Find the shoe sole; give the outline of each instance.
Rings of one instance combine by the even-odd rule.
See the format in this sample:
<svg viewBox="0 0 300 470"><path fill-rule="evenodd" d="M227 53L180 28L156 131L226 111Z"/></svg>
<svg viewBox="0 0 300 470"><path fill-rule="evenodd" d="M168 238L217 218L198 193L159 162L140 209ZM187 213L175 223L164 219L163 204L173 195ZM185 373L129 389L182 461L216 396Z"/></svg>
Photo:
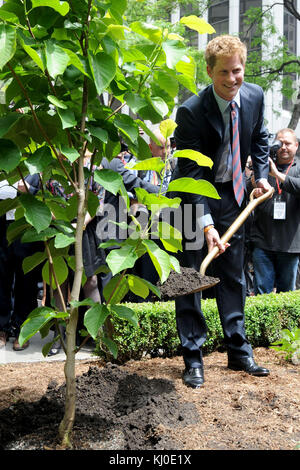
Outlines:
<svg viewBox="0 0 300 470"><path fill-rule="evenodd" d="M271 373L270 372L260 373L254 373L250 371L247 371L243 369L236 367L232 366L228 366L228 369L235 371L245 372L246 373L250 375L259 377L260 376L267 376Z"/></svg>
<svg viewBox="0 0 300 470"><path fill-rule="evenodd" d="M188 383L183 380L182 379L183 384L188 387L195 389L197 389L201 388L204 384L204 383L193 385L195 384Z"/></svg>

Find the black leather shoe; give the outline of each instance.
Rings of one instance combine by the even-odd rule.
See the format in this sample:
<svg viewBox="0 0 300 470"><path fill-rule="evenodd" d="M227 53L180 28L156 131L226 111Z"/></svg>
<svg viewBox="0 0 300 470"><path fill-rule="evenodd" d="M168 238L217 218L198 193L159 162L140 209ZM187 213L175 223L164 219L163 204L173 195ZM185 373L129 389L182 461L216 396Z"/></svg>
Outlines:
<svg viewBox="0 0 300 470"><path fill-rule="evenodd" d="M269 370L256 364L253 358L251 357L248 357L244 358L228 359L228 368L232 370L240 371L244 371L249 374L251 375L258 376L266 376L270 374Z"/></svg>
<svg viewBox="0 0 300 470"><path fill-rule="evenodd" d="M204 382L204 376L203 369L202 367L198 367L196 368L186 368L183 374L183 381L186 386L194 388L199 388Z"/></svg>

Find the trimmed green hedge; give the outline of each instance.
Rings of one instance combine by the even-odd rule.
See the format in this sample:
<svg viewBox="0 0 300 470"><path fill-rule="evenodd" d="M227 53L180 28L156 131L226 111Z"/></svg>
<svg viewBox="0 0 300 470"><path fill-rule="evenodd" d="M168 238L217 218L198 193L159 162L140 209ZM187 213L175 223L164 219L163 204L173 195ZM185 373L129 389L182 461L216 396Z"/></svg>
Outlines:
<svg viewBox="0 0 300 470"><path fill-rule="evenodd" d="M171 302L139 303L131 303L125 304L137 312L139 319L139 327L135 328L126 322L115 317L112 321L115 331L113 339L118 344L118 356L117 361L122 363L130 359L139 359L147 354L152 356L161 355L170 357L179 353L180 344L177 333L175 315L175 303ZM300 325L300 291L288 292L288 293L261 295L253 297L247 297L245 311L245 325L248 338L253 347L261 346L266 347L276 340L280 338L280 333L283 328L291 329ZM207 299L202 301L202 306L208 329L208 336L203 348L204 353L212 352L223 345L223 334L217 309L215 299ZM98 345L95 352L102 357L111 360L111 356L103 352Z"/></svg>

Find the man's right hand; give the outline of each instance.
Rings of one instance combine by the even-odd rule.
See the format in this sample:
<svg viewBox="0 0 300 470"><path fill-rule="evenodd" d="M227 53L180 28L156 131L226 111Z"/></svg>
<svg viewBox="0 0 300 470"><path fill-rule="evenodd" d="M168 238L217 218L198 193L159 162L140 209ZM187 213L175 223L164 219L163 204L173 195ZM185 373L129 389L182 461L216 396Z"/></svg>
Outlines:
<svg viewBox="0 0 300 470"><path fill-rule="evenodd" d="M218 232L213 226L210 230L205 233L206 243L207 243L208 251L209 252L216 246L218 246L219 250L219 252L217 256L216 257L223 253L230 245L231 244L227 243L223 244L220 239L220 237Z"/></svg>

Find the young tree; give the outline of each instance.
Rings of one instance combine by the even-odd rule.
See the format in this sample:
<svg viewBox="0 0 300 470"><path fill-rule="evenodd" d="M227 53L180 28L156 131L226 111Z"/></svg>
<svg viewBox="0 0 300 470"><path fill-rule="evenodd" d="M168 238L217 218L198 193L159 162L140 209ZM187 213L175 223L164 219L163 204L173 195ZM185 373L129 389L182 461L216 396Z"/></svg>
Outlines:
<svg viewBox="0 0 300 470"><path fill-rule="evenodd" d="M161 123L161 132L168 138L177 124L168 119L180 84L195 92L195 65L188 55L180 37L162 28L136 20L129 25L124 22L127 0L7 0L0 10L0 78L4 92L0 121L0 162L1 178L12 184L29 174L40 174L41 188L37 195L23 194L15 199L0 201L0 214L16 208L15 221L10 225L7 235L9 243L20 237L23 242L44 241L45 250L24 260L24 273L40 265L44 279L50 288L58 291L63 308L58 310L53 304L36 308L22 326L19 342L23 343L39 331L46 338L51 326L64 322L66 326L66 360L65 365L66 387L65 413L59 428L62 445L69 446L75 414L76 391L75 380L76 331L79 305L89 306L83 321L88 333L95 339L100 333L102 342L116 355L116 347L103 324L110 316L116 315L138 325L138 320L134 312L120 302L129 289L145 298L150 289L159 296L157 287L126 272L143 253L148 253L158 272L161 282L166 281L171 269L180 270L179 264L173 255L180 247L180 236L168 226L168 236L164 235L166 226L158 224L158 236L169 252L158 247L150 237L152 221L143 228L132 215L135 226L135 236L124 240L107 257L107 265L114 276L106 288L104 302L100 304L88 299L79 302L80 290L85 281L82 251L82 238L86 213L93 217L98 209L99 200L88 188L91 177L107 190L122 197L129 209L128 197L120 174L99 167L103 156L110 160L120 152L120 136L126 142L141 168L157 170L163 177L166 163L152 158L146 142L140 137L139 126L148 135L156 139L144 122ZM156 214L164 207L178 207L180 199L168 199L164 194L151 195L139 188L136 192L137 200ZM208 183L184 178L185 182L176 181L177 189L218 197L216 191ZM195 17L188 17L181 20L187 27L209 33L214 30L204 21ZM58 181L68 197L63 198L46 190L46 182L52 179ZM178 158L191 158L204 165L211 165L211 161L197 152L178 152ZM66 303L60 287L68 278L69 269L73 272L69 307ZM126 104L139 119L120 113ZM92 156L89 168L84 168L84 159L87 149ZM46 356L52 343L45 345L43 352ZM111 106L115 99L119 100L118 108Z"/></svg>

